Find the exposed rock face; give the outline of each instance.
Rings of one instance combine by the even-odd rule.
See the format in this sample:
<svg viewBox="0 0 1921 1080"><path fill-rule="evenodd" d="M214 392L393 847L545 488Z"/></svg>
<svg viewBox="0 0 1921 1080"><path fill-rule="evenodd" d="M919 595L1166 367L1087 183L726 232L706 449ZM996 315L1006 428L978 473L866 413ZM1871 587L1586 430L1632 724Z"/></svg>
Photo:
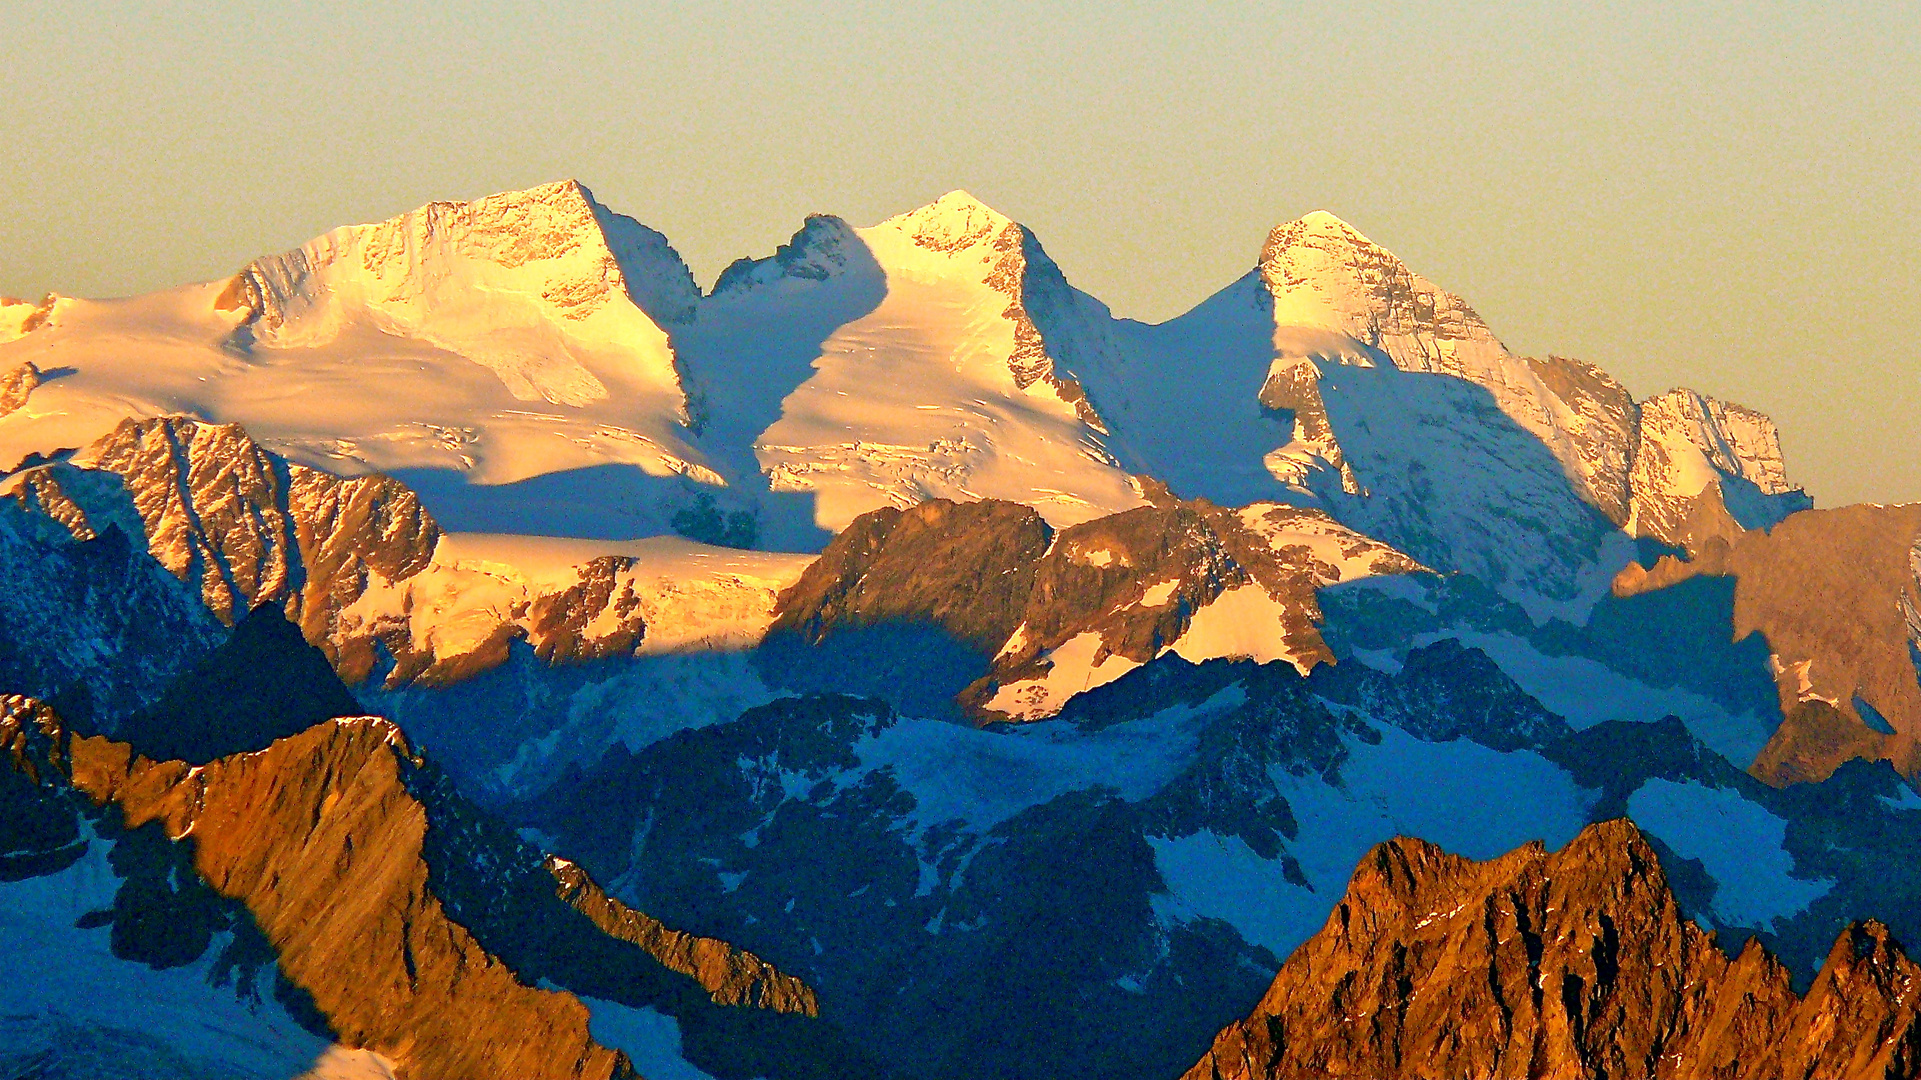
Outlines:
<svg viewBox="0 0 1921 1080"><path fill-rule="evenodd" d="M1403 372L1451 375L1487 388L1504 414L1546 444L1582 497L1618 522L1626 516L1628 466L1633 450L1634 421L1632 399L1619 384L1592 366L1555 356L1545 360L1512 357L1479 315L1462 299L1412 271L1404 262L1331 214L1317 212L1274 228L1263 247L1257 272L1273 299L1276 361L1261 397L1265 406L1296 411L1298 452L1278 451L1283 460L1300 460L1301 452L1316 452L1341 471L1345 491L1355 495L1364 487L1343 460L1318 387L1318 362L1372 364L1383 358Z"/></svg>
<svg viewBox="0 0 1921 1080"><path fill-rule="evenodd" d="M600 1078L632 1074L622 1055L595 1045L587 1034L587 1011L576 999L523 986L446 916L426 886L425 815L407 794L400 772L404 745L393 727L372 719L330 722L269 749L196 768L133 757L125 744L69 736L48 712L20 699L8 699L0 733L16 767L39 770L41 783L65 781L98 803L118 806L129 829L158 820L169 837L193 837L194 868L218 893L244 902L277 953L283 974L307 990L341 1043L376 1050L414 1076L489 1075Z"/></svg>
<svg viewBox="0 0 1921 1080"><path fill-rule="evenodd" d="M814 990L801 980L782 973L758 957L713 938L704 938L669 928L655 918L629 908L609 896L576 865L550 856L545 862L556 883L559 898L583 914L605 935L636 944L668 969L695 979L717 1005L754 1007L778 1012L818 1016L820 1006Z"/></svg>
<svg viewBox="0 0 1921 1080"><path fill-rule="evenodd" d="M1172 650L1196 663L1214 657L1245 657L1264 662L1284 659L1301 672L1334 659L1316 629L1322 615L1314 594L1319 587L1373 575L1421 572L1425 568L1393 548L1335 523L1322 512L1262 503L1233 511L1199 501L1142 508L1063 530L1037 569L1034 589L1021 620L997 655L991 676L967 692L985 714L1028 720L1054 714L1067 698Z"/></svg>
<svg viewBox="0 0 1921 1080"><path fill-rule="evenodd" d="M228 633L201 602L198 589L171 575L148 554L137 517L131 511L118 477L60 466L19 473L0 486L0 656L0 674L8 688L57 700L75 721L107 727L155 700L172 680L209 654ZM98 532L69 491L92 505L120 505L124 514L95 513Z"/></svg>
<svg viewBox="0 0 1921 1080"><path fill-rule="evenodd" d="M1631 535L1652 537L1682 549L1695 550L1713 536L1731 542L1745 530L1770 526L1793 512L1813 505L1803 492L1788 481L1775 424L1759 412L1677 388L1640 404L1639 449L1632 461L1632 507L1625 526Z"/></svg>
<svg viewBox="0 0 1921 1080"><path fill-rule="evenodd" d="M1018 622L1032 587L1034 570L1052 538L1052 531L1033 508L997 501L966 503L932 500L906 510L886 508L863 515L842 532L779 600L773 631L792 631L815 643L832 630L902 620L934 622L976 648L991 650L1003 643Z"/></svg>
<svg viewBox="0 0 1921 1080"><path fill-rule="evenodd" d="M40 381L40 370L30 361L25 361L10 369L0 372L0 418L9 415L23 406Z"/></svg>
<svg viewBox="0 0 1921 1080"><path fill-rule="evenodd" d="M128 421L73 460L74 465L119 475L150 553L171 573L198 587L205 604L226 624L260 603L278 603L315 643L329 646L339 612L377 579L396 580L420 571L428 561L440 531L409 489L379 475L345 479L291 464L259 447L236 425L212 425L180 416ZM74 508L57 514L83 541L95 535L94 514L113 516L119 507L99 503L87 509L68 497L61 505ZM43 473L34 483L58 489L58 476Z"/></svg>
<svg viewBox="0 0 1921 1080"><path fill-rule="evenodd" d="M1770 648L1785 722L1751 767L1755 775L1777 786L1824 778L1850 757L1884 758L1910 778L1921 769L1921 692L1912 651L1921 641L1921 563L1921 505L1892 507L1857 506L1797 513L1766 531L1744 532L1730 543L1711 535L1688 562L1664 555L1650 571L1631 564L1614 583L1617 594L1631 595L1669 586L1699 574L1735 577L1734 638L1760 632Z"/></svg>
<svg viewBox="0 0 1921 1080"><path fill-rule="evenodd" d="M1403 262L1331 214L1319 211L1272 229L1262 249L1259 264L1261 277L1275 297L1275 322L1282 326L1313 326L1335 331L1380 350L1402 369L1463 374L1474 358L1506 354L1484 321L1464 301L1412 272Z"/></svg>
<svg viewBox="0 0 1921 1080"><path fill-rule="evenodd" d="M1525 362L1546 388L1567 407L1566 434L1580 461L1592 463L1583 473L1585 496L1611 520L1617 523L1626 521L1631 511L1631 464L1638 454L1640 435L1637 426L1639 408L1625 387L1594 365L1572 358L1551 355L1544 359L1528 357Z"/></svg>
<svg viewBox="0 0 1921 1080"><path fill-rule="evenodd" d="M546 587L524 582L502 610L496 590L472 601L460 596L457 565L377 590L343 619L348 633L369 646L351 669L361 675L373 664L372 642L379 641L397 662L385 681L390 688L415 682L442 687L504 663L512 640L528 639L540 658L555 663L635 654L646 631L632 560L606 556L579 565L575 579ZM465 609L467 618L452 626L429 618L415 620L415 605L437 601Z"/></svg>
<svg viewBox="0 0 1921 1080"><path fill-rule="evenodd" d="M388 722L368 718L328 721L256 753L229 756L198 767L137 757L122 743L72 736L44 706L13 696L0 700L0 747L44 790L72 789L120 815L127 830L154 823L190 853L191 871L221 896L242 904L272 949L282 975L305 993L338 1043L377 1051L404 1077L499 1076L594 1078L634 1075L624 1055L597 1045L587 1032L588 1011L573 994L530 988L539 972L509 967L447 907L442 894L451 889L455 907L512 910L517 880L542 880L555 910L580 912L577 926L549 917L520 920L513 948L530 956L565 955L575 967L597 961L628 972L624 986L594 988L617 1000L640 991L667 1005L678 979L699 985L701 1000L806 1015L813 1006L812 990L749 955L719 943L677 933L604 897L591 882L497 843L485 851L473 847L476 817L433 796L432 773ZM565 963L546 974L571 977ZM469 856L463 863L448 863L449 852Z"/></svg>
<svg viewBox="0 0 1921 1080"><path fill-rule="evenodd" d="M388 656L387 685L452 683L504 662L510 642L524 639L548 662L562 663L682 648L742 648L755 643L773 617L774 595L792 581L806 557L770 555L730 557L740 566L687 572L626 556L585 556L556 567L548 556L530 570L514 566L515 555L443 547L441 530L410 488L378 474L345 479L289 462L253 442L237 425L214 425L178 416L127 422L66 464L34 467L7 481L14 504L86 543L112 525L144 545L161 567L192 587L220 622L232 625L262 603L277 606L352 684L362 681Z"/></svg>
<svg viewBox="0 0 1921 1080"><path fill-rule="evenodd" d="M1201 501L1142 507L1053 532L1032 509L1003 503L955 504L936 499L905 511L877 510L852 524L781 598L775 628L819 644L836 630L897 623L936 625L961 642L993 657L991 673L962 693L962 701L981 719L1038 719L1056 714L1067 700L1172 650L1196 662L1220 655L1291 661L1301 672L1333 658L1316 631L1316 588L1373 574L1418 572L1421 566L1390 547L1340 526L1321 512L1261 503L1236 511Z"/></svg>
<svg viewBox="0 0 1921 1080"><path fill-rule="evenodd" d="M1734 961L1677 909L1654 852L1630 823L1619 820L1591 826L1557 854L1534 844L1484 864L1458 858L1417 839L1380 844L1362 863L1326 926L1289 959L1250 1018L1226 1028L1187 1080L1347 1076L1387 1079L1425 1077L1894 1078L1912 1076L1921 1062L1921 971L1877 923L1856 924L1843 933L1807 996L1794 995L1787 972L1752 939Z"/></svg>
<svg viewBox="0 0 1921 1080"><path fill-rule="evenodd" d="M36 302L0 296L0 344L16 340L45 325L60 297L49 293L41 302ZM0 415L4 415L6 410L0 410Z"/></svg>

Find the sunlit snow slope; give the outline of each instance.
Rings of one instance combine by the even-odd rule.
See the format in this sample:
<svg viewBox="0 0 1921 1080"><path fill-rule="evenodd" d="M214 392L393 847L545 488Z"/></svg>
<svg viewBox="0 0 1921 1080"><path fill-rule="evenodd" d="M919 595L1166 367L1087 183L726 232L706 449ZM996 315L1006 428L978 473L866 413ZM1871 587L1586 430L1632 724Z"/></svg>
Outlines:
<svg viewBox="0 0 1921 1080"><path fill-rule="evenodd" d="M863 512L936 498L1013 500L1063 527L1146 504L1141 475L1226 506L1275 501L1312 504L1442 571L1470 572L1537 614L1581 615L1627 558L1629 532L1667 540L1765 525L1806 503L1785 479L1771 426L1753 413L1694 395L1639 404L1606 374L1575 360L1514 357L1471 308L1332 215L1318 212L1274 228L1251 272L1179 318L1153 327L1113 318L1101 303L1073 289L1028 230L960 191L866 229L817 215L769 258L736 262L704 297L668 241L568 181L463 203L436 203L380 224L339 228L293 251L256 260L231 279L123 300L10 302L0 307L0 465L91 443L125 417L180 413L244 426L254 439L298 463L346 474L380 470L404 480L448 530L626 540L675 532L710 543L811 552Z"/></svg>
<svg viewBox="0 0 1921 1080"><path fill-rule="evenodd" d="M686 404L663 323L691 317L698 295L685 268L659 235L603 209L580 184L565 182L465 203L435 203L382 224L340 228L294 251L257 260L232 279L117 301L56 300L37 328L0 349L0 368L31 360L43 375L23 407L0 420L0 461L89 444L125 417L177 413L243 424L259 441L297 461L339 473L443 470L470 484L497 485L566 470L624 466L648 476L717 480L686 439Z"/></svg>
<svg viewBox="0 0 1921 1080"><path fill-rule="evenodd" d="M929 498L998 498L1034 506L1055 525L1070 525L1144 503L1138 486L1106 450L1099 420L1086 406L1079 387L1057 376L1041 335L1023 307L1027 230L958 190L927 206L860 230L832 218L816 218L771 260L738 264L723 277L688 337L690 364L710 403L715 434L751 448L773 491L811 496L815 524L836 532L862 513L884 506L907 507Z"/></svg>

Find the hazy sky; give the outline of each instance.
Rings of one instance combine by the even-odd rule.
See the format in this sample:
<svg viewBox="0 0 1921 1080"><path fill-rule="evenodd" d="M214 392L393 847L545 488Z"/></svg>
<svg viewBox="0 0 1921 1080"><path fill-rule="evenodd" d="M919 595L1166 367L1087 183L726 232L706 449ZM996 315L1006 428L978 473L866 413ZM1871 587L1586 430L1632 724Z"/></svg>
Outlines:
<svg viewBox="0 0 1921 1080"><path fill-rule="evenodd" d="M1768 411L1781 423L1790 470L1823 503L1921 500L1921 5L1548 5L1123 3L467 4L456 13L396 14L393 4L23 4L0 1L0 293L116 295L227 275L256 254L289 248L336 224L380 219L422 204L578 176L607 204L666 232L706 285L731 258L768 253L814 211L869 224L961 186L1033 228L1072 281L1128 316L1157 321L1185 310L1250 267L1269 226L1316 208L1332 210L1477 307L1512 349L1595 360L1643 397L1680 383Z"/></svg>

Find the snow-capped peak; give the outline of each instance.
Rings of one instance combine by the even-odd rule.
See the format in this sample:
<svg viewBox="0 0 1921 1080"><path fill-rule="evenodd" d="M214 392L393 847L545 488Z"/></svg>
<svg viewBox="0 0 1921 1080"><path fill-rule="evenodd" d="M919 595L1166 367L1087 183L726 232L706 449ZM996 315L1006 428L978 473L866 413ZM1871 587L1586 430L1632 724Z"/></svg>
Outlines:
<svg viewBox="0 0 1921 1080"><path fill-rule="evenodd" d="M492 368L518 400L578 406L622 393L681 394L673 356L661 324L690 318L698 295L686 267L658 233L604 209L578 181L566 180L468 202L435 202L385 222L336 229L292 252L256 259L227 292L247 309L252 342L281 347L323 345L361 326L418 338Z"/></svg>
<svg viewBox="0 0 1921 1080"><path fill-rule="evenodd" d="M1456 352L1469 351L1498 356L1507 352L1477 313L1460 298L1413 272L1403 261L1330 212L1317 211L1272 229L1263 248L1258 269L1275 303L1275 324L1336 331L1387 353L1397 366L1407 370L1451 370Z"/></svg>
<svg viewBox="0 0 1921 1080"><path fill-rule="evenodd" d="M988 206L964 190L956 189L927 205L886 220L877 227L895 229L908 235L920 247L945 252L957 252L984 242L995 242L1014 234L1019 228L1011 219Z"/></svg>
<svg viewBox="0 0 1921 1080"><path fill-rule="evenodd" d="M674 303L673 292L697 298L689 272L661 235L601 206L578 180L562 180L522 191L505 192L469 202L434 202L384 222L338 228L292 252L258 259L243 271L260 321L268 332L316 311L325 292L343 300L340 287L360 283L367 295L355 297L399 317L405 306L425 306L434 290L467 283L476 268L512 272L519 289L539 298L552 314L580 323L620 299L661 298L664 308L689 307L690 298ZM498 289L510 282L489 280L487 287Z"/></svg>
<svg viewBox="0 0 1921 1080"><path fill-rule="evenodd" d="M1373 243L1345 220L1328 211L1317 209L1301 217L1291 224L1297 225L1308 232L1325 235L1337 235L1347 237L1361 244Z"/></svg>

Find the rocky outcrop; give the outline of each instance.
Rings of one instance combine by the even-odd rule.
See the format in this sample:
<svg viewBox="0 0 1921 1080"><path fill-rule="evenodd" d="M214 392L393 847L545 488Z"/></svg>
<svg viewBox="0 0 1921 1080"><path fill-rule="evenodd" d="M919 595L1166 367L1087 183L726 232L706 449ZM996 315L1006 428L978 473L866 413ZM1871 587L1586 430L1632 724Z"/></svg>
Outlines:
<svg viewBox="0 0 1921 1080"><path fill-rule="evenodd" d="M1216 657L1245 657L1264 662L1285 660L1302 672L1334 659L1317 630L1321 615L1315 594L1320 587L1372 575L1420 572L1425 568L1393 548L1340 525L1320 511L1264 503L1231 510L1198 500L1142 508L1064 529L1036 570L1035 587L1019 623L997 653L991 675L967 691L967 699L986 715L1028 720L1052 715L1071 695L1110 680L1169 651L1195 662Z"/></svg>
<svg viewBox="0 0 1921 1080"><path fill-rule="evenodd" d="M138 528L155 560L180 579L196 586L209 609L228 625L256 605L274 602L317 644L338 651L332 635L339 614L374 581L402 579L426 567L440 531L408 488L381 475L344 479L292 464L256 444L237 424L216 425L178 416L126 421L71 461L72 466L118 475L135 516L130 523L108 496L95 497L91 506L59 492L62 474L44 467L27 483L46 489L40 500L82 540L96 536L95 516Z"/></svg>
<svg viewBox="0 0 1921 1080"><path fill-rule="evenodd" d="M54 294L48 294L39 303L0 295L0 343L5 343L23 337L46 324L60 298Z"/></svg>
<svg viewBox="0 0 1921 1080"><path fill-rule="evenodd" d="M1735 578L1732 634L1738 640L1758 631L1765 638L1771 653L1784 722L1750 768L1755 775L1775 786L1822 779L1851 757L1884 758L1910 778L1921 769L1921 692L1912 651L1921 641L1921 506L1856 506L1798 513L1767 530L1742 532L1731 542L1711 534L1688 561L1665 555L1651 569L1630 564L1614 582L1617 595L1644 594L1703 574Z"/></svg>
<svg viewBox="0 0 1921 1080"><path fill-rule="evenodd" d="M877 510L852 524L781 598L772 634L789 633L816 645L837 631L891 624L930 624L993 659L990 673L965 690L960 700L979 719L1036 719L1054 715L1071 698L1172 650L1196 662L1221 655L1288 661L1302 671L1333 658L1315 628L1320 616L1316 588L1373 574L1414 573L1423 568L1391 547L1340 526L1318 511L1262 503L1238 510L1166 498L1159 504L1052 531L1031 508L989 501L967 505L933 500L907 510Z"/></svg>
<svg viewBox="0 0 1921 1080"><path fill-rule="evenodd" d="M388 686L452 683L504 663L512 641L525 640L544 661L563 663L688 648L744 648L758 641L772 617L776 592L792 582L807 557L725 552L663 540L649 557L593 554L592 545L555 556L539 549L500 551L444 542L439 527L409 487L382 475L342 478L289 462L255 443L238 425L215 425L179 416L124 422L108 436L63 464L35 466L9 478L4 490L24 514L42 519L84 545L112 526L144 546L159 565L193 589L218 620L232 626L257 606L272 604L353 684L382 669Z"/></svg>
<svg viewBox="0 0 1921 1080"><path fill-rule="evenodd" d="M511 951L527 956L565 955L575 967L599 960L629 973L622 986L596 987L606 997L651 992L671 1004L677 980L699 986L701 999L746 1009L812 1015L813 991L746 953L677 932L605 898L586 877L497 844L486 852L471 848L473 812L452 809L436 794L432 771L388 722L366 717L328 721L255 753L233 755L198 766L139 758L126 744L75 736L43 705L11 696L0 700L0 748L43 790L71 789L117 814L130 831L154 823L190 856L190 870L221 896L243 905L276 957L281 975L304 993L338 1044L372 1050L395 1063L401 1077L498 1076L593 1078L634 1075L624 1055L599 1045L588 1034L588 1010L574 994L531 987L538 974L510 966L470 930L461 910L513 909L515 881L544 879L554 910L579 912L577 925L545 918L516 922ZM445 861L455 851L470 857L460 866ZM479 934L499 932L483 918Z"/></svg>
<svg viewBox="0 0 1921 1080"><path fill-rule="evenodd" d="M1275 299L1275 320L1278 326L1312 326L1333 330L1386 354L1398 368L1464 374L1468 356L1505 354L1505 350L1479 315L1461 299L1411 271L1402 261L1331 214L1318 211L1272 229L1260 253L1259 273Z"/></svg>
<svg viewBox="0 0 1921 1080"><path fill-rule="evenodd" d="M40 383L40 370L30 361L24 361L10 369L0 372L0 418L9 415L24 406L32 392Z"/></svg>
<svg viewBox="0 0 1921 1080"><path fill-rule="evenodd" d="M1592 825L1556 854L1536 843L1484 864L1456 857L1420 840L1398 839L1378 846L1364 859L1324 928L1291 956L1249 1018L1226 1028L1186 1080L1352 1076L1392 1080L1432 1076L1629 1078L1902 1078L1921 1065L1921 970L1877 923L1853 924L1842 934L1806 996L1795 995L1788 973L1752 939L1733 961L1677 908L1655 853L1628 821Z"/></svg>
<svg viewBox="0 0 1921 1080"><path fill-rule="evenodd" d="M1592 463L1581 473L1584 496L1613 522L1625 522L1631 513L1631 464L1636 458L1640 441L1638 422L1640 410L1627 389L1600 368L1577 359L1551 355L1546 358L1524 358L1529 370L1567 410L1565 434L1579 461Z"/></svg>
<svg viewBox="0 0 1921 1080"><path fill-rule="evenodd" d="M636 945L670 970L693 978L717 1005L753 1007L783 1013L819 1016L819 999L811 987L747 952L713 938L705 938L669 928L657 919L627 907L607 894L576 864L550 856L545 862L556 883L558 897L586 917L604 934Z"/></svg>
<svg viewBox="0 0 1921 1080"><path fill-rule="evenodd" d="M884 508L861 516L840 533L779 599L772 633L795 633L814 644L834 630L902 621L932 622L982 651L999 648L1018 623L1031 591L1035 569L1054 533L1033 508L992 500L969 504L934 499L905 510Z"/></svg>
<svg viewBox="0 0 1921 1080"><path fill-rule="evenodd" d="M1634 454L1631 481L1632 505L1624 526L1631 535L1650 537L1693 552L1715 536L1730 543L1746 530L1769 527L1791 513L1811 507L1811 500L1788 481L1775 424L1762 413L1678 388L1645 401L1639 407L1638 451Z"/></svg>

